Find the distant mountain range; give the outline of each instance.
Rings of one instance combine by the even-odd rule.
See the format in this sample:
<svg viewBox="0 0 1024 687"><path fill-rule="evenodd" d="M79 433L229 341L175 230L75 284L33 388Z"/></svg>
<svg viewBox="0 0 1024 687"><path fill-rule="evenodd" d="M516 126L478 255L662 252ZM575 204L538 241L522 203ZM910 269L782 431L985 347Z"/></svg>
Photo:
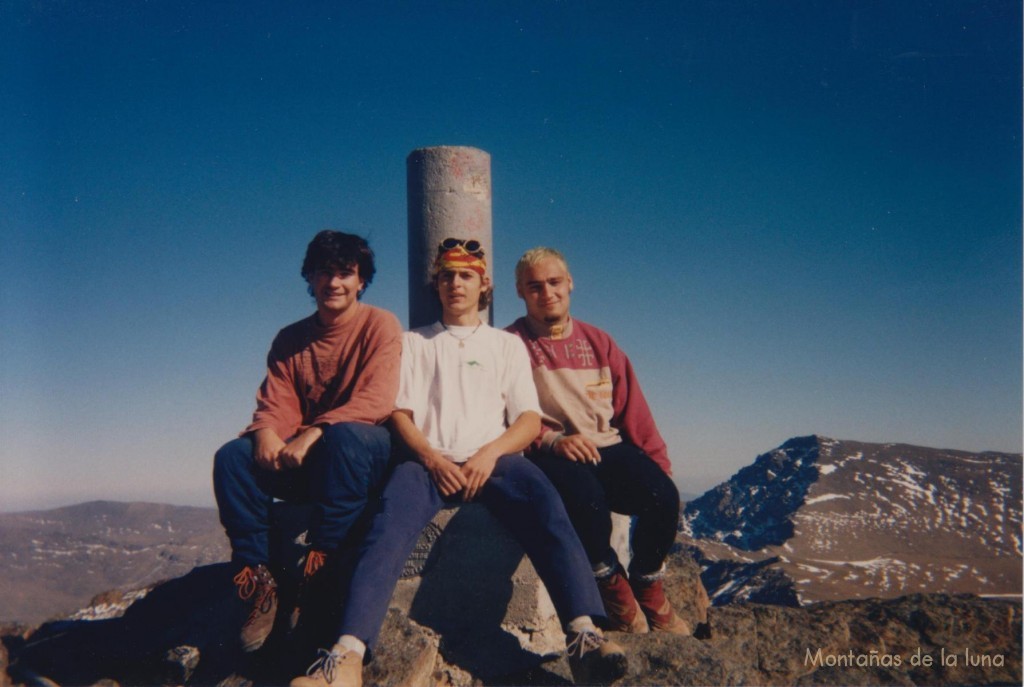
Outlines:
<svg viewBox="0 0 1024 687"><path fill-rule="evenodd" d="M761 456L724 483L687 503L681 519L680 545L688 548L701 566L703 584L716 605L743 600L795 606L821 600L890 597L919 592L964 592L1021 597L1022 458L1020 454L959 452L896 444L870 444L812 436L792 439ZM194 567L229 559L229 549L215 509L101 501L47 511L0 514L0 620L33 624L58 615L104 614L102 602L82 611L96 595L107 591L144 589L159 581L182 576Z"/></svg>
<svg viewBox="0 0 1024 687"><path fill-rule="evenodd" d="M53 616L70 614L86 605L95 595L114 589L131 590L146 587L156 582L183 575L196 566L227 560L230 550L214 509L172 506L162 504L98 501L46 511L0 514L0 620L36 623Z"/></svg>
<svg viewBox="0 0 1024 687"><path fill-rule="evenodd" d="M692 546L705 571L701 578L715 603L743 600L793 604L825 600L898 596L910 593L940 591L1021 597L1022 458L1020 454L963 452L897 444L872 444L813 436L796 438L761 456L726 482L686 505L681 524L684 544Z"/></svg>

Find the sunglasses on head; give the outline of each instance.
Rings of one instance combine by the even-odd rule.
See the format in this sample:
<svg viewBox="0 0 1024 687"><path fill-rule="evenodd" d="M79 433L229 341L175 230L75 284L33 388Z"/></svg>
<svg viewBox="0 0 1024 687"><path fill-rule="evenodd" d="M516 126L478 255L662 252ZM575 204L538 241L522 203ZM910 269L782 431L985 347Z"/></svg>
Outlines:
<svg viewBox="0 0 1024 687"><path fill-rule="evenodd" d="M446 238L438 245L438 254L442 254L447 251L457 247L462 246L469 254L476 254L482 252L482 246L480 242L474 239L467 240L455 238Z"/></svg>

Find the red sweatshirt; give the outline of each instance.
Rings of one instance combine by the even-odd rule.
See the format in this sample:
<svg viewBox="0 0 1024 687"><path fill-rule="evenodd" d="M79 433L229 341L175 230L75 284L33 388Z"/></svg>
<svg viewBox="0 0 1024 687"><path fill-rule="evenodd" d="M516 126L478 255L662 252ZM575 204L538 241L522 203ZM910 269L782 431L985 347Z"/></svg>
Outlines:
<svg viewBox="0 0 1024 687"><path fill-rule="evenodd" d="M659 432L629 360L608 334L597 328L575 319L571 320L565 335L559 339L535 336L530 330L525 318L520 318L505 329L518 335L527 345L542 409L545 417L538 448L549 449L562 434L582 434L600 447L612 446L624 440L639 447L670 476L671 468L666 445Z"/></svg>
<svg viewBox="0 0 1024 687"><path fill-rule="evenodd" d="M274 339L268 356L267 375L257 394L257 406L252 422L242 434L269 427L283 440L287 440L311 426L351 422L379 424L390 416L397 396L401 353L401 327L393 313L358 302L355 316L341 325L329 328L321 325L315 314L283 328Z"/></svg>

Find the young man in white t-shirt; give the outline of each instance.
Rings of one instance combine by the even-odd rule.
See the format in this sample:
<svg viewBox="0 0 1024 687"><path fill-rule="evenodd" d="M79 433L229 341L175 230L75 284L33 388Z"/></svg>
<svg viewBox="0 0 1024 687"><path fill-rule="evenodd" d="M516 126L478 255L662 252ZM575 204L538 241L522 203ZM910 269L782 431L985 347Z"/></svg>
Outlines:
<svg viewBox="0 0 1024 687"><path fill-rule="evenodd" d="M434 281L443 308L442 321L404 334L400 389L392 419L393 430L407 454L389 480L354 569L337 643L312 666L307 676L294 679L291 687L357 687L362 684L362 667L376 641L395 586L423 528L446 503L476 501L485 505L513 534L526 551L550 595L566 631L568 660L577 684L608 684L625 674L626 658L620 647L604 638L591 619L604 614L602 602L585 552L551 483L521 452L540 431L540 409L526 350L519 337L483 324L478 311L489 302L491 286L478 242L447 239L439 246Z"/></svg>

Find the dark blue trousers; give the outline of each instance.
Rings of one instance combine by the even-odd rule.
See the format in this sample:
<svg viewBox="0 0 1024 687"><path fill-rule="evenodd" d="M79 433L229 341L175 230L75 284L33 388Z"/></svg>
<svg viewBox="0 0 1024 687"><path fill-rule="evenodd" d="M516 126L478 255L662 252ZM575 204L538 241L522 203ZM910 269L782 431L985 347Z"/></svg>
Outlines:
<svg viewBox="0 0 1024 687"><path fill-rule="evenodd" d="M614 567L619 561L609 542L611 531L611 511L636 516L636 526L631 538L632 556L629 573L638 576L648 575L660 570L676 538L679 520L680 499L676 486L660 467L640 449L625 441L599 450L601 458L600 464L579 463L548 453L532 456L533 460L555 486L593 566L606 565Z"/></svg>
<svg viewBox="0 0 1024 687"><path fill-rule="evenodd" d="M233 562L242 565L255 565L268 562L270 517L271 506L275 498L291 502L310 502L315 505L308 535L312 548L331 551L341 545L353 525L363 512L370 496L381 487L387 476L390 458L390 435L384 427L353 422L336 424L325 427L323 436L310 450L300 468L267 471L256 464L251 439L247 436L229 442L215 454L213 480L220 518L231 544Z"/></svg>
<svg viewBox="0 0 1024 687"><path fill-rule="evenodd" d="M521 455L513 454L499 458L494 471L476 498L509 530L525 551L549 593L563 625L580 616L604 617L604 608L585 552L551 483L535 465ZM403 568L423 529L446 503L421 462L409 460L398 465L387 483L370 529L361 546L339 632L357 637L372 650L385 617L390 600Z"/></svg>

